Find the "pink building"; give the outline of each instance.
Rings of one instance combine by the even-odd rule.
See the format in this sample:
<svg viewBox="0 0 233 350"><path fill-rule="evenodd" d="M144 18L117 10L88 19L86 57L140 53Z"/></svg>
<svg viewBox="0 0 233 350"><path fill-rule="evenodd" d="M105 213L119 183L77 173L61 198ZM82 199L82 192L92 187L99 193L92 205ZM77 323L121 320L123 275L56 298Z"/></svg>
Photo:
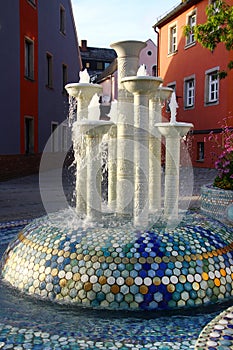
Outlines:
<svg viewBox="0 0 233 350"><path fill-rule="evenodd" d="M111 108L111 102L118 99L117 92L118 81L117 66L117 59L115 59L107 69L98 77L97 82L103 87L103 91L101 101L101 108L100 106L101 112L100 119L108 119L108 114ZM144 64L149 75L156 76L157 74L157 47L154 42L150 38L146 42L147 46L141 51L139 59L139 65Z"/></svg>

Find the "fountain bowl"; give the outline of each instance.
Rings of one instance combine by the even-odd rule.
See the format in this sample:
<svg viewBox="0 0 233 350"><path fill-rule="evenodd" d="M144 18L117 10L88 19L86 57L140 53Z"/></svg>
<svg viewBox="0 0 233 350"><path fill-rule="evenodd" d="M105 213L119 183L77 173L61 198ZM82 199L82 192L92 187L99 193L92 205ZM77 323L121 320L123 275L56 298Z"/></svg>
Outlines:
<svg viewBox="0 0 233 350"><path fill-rule="evenodd" d="M102 86L98 84L86 83L70 83L65 86L66 90L70 96L76 97L77 98L81 96L79 95L85 96L87 99L90 94L91 98L93 95L97 93L98 94L102 92Z"/></svg>
<svg viewBox="0 0 233 350"><path fill-rule="evenodd" d="M156 92L159 86L163 81L162 78L158 77L148 76L130 76L123 78L121 81L129 92L136 94L143 94L148 93L152 94Z"/></svg>

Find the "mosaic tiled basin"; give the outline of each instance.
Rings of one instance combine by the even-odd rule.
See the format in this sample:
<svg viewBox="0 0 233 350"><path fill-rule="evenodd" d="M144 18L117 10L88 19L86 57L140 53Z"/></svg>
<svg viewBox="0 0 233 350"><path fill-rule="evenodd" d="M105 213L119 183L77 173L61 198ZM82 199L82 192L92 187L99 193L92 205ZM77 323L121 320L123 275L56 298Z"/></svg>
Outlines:
<svg viewBox="0 0 233 350"><path fill-rule="evenodd" d="M199 336L195 346L195 350L226 350L233 349L233 307L229 307L228 309L223 312L211 321L203 330Z"/></svg>
<svg viewBox="0 0 233 350"><path fill-rule="evenodd" d="M169 229L161 222L157 222L149 230L141 231L135 230L129 225L116 225L112 227L98 226L86 228L79 227L75 229L61 228L55 225L51 225L46 217L34 220L21 231L16 240L11 243L5 253L2 260L2 276L4 280L24 293L63 303L73 303L87 307L95 308L145 310L190 308L201 305L223 301L232 297L233 293L233 228L228 227L218 221L197 213L189 212L176 229Z"/></svg>
<svg viewBox="0 0 233 350"><path fill-rule="evenodd" d="M213 217L220 220L224 220L228 219L227 216L227 209L229 205L233 203L233 191L229 190L220 189L215 187L211 185L206 185L201 187L201 209L205 214Z"/></svg>

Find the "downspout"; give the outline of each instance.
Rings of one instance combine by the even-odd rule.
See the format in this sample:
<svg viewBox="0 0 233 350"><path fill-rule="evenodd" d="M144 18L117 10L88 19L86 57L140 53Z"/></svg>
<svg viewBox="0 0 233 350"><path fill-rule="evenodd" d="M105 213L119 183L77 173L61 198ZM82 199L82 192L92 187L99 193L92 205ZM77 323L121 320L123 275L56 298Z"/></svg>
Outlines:
<svg viewBox="0 0 233 350"><path fill-rule="evenodd" d="M154 27L154 30L157 35L157 76L161 75L160 74L160 61L159 48L160 50L159 39L160 39L159 36L159 32L157 28L158 27Z"/></svg>

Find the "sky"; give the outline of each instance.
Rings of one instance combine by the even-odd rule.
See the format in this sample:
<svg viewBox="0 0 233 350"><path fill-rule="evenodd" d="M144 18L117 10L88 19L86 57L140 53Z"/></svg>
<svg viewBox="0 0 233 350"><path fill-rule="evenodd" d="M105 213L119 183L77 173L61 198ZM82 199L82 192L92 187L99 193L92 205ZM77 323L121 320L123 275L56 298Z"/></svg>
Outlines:
<svg viewBox="0 0 233 350"><path fill-rule="evenodd" d="M181 0L98 0L72 0L73 11L79 42L80 44L82 40L87 40L87 46L94 47L102 47L109 48L111 43L123 40L140 40L144 41L151 39L156 43L156 35L152 27L160 16L163 15L181 2Z"/></svg>

